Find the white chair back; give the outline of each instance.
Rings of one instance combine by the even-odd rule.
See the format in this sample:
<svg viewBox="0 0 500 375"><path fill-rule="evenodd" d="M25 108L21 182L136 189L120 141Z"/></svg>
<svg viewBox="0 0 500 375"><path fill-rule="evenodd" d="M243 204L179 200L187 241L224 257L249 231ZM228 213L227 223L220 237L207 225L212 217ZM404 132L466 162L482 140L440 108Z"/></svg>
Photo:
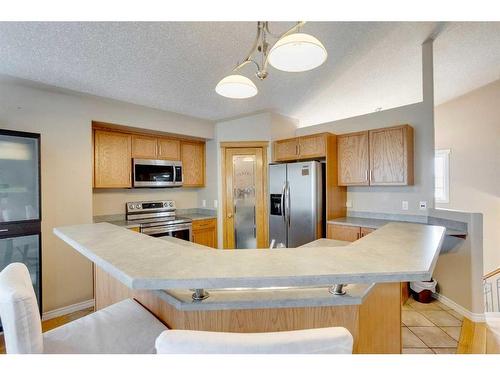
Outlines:
<svg viewBox="0 0 500 375"><path fill-rule="evenodd" d="M164 331L156 340L156 349L158 354L352 354L353 338L349 331L342 327L325 328L280 332L258 333L231 333L183 330L172 330Z"/></svg>
<svg viewBox="0 0 500 375"><path fill-rule="evenodd" d="M37 354L43 352L43 340L40 315L35 294L27 267L21 263L12 263L0 272L0 317L3 327L7 354Z"/></svg>

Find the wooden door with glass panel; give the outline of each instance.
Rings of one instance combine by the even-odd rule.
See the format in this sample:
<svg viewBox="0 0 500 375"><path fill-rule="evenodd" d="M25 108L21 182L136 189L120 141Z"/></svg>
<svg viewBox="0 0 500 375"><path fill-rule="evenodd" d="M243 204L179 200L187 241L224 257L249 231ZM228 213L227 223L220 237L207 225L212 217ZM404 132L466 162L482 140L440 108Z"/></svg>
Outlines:
<svg viewBox="0 0 500 375"><path fill-rule="evenodd" d="M225 172L223 176L226 189L225 193L224 248L230 249L253 248L265 248L266 247L264 184L264 161L263 148L225 148Z"/></svg>

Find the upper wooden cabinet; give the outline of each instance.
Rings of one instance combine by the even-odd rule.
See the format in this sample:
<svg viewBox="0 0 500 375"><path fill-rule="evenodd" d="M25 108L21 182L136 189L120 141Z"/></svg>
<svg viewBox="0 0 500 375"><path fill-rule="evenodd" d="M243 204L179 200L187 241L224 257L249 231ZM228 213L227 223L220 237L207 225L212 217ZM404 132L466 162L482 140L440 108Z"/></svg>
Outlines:
<svg viewBox="0 0 500 375"><path fill-rule="evenodd" d="M299 144L298 148L299 158L308 158L325 157L326 155L327 134L316 134L308 136L299 137Z"/></svg>
<svg viewBox="0 0 500 375"><path fill-rule="evenodd" d="M99 130L95 130L94 135L94 187L99 188L130 188L132 183L131 178L131 136L127 134L115 132Z"/></svg>
<svg viewBox="0 0 500 375"><path fill-rule="evenodd" d="M339 135L337 139L339 176L339 185L345 186L352 185L360 186L365 185L410 185L414 184L413 171L413 128L407 124L401 126L378 129L362 132Z"/></svg>
<svg viewBox="0 0 500 375"><path fill-rule="evenodd" d="M274 160L279 161L296 160L298 157L298 138L293 138L291 139L287 139L283 140L275 141L273 145L274 149Z"/></svg>
<svg viewBox="0 0 500 375"><path fill-rule="evenodd" d="M180 141L178 140L162 138L158 138L158 158L168 160L181 160L180 149Z"/></svg>
<svg viewBox="0 0 500 375"><path fill-rule="evenodd" d="M274 161L285 161L307 159L321 157L325 157L326 155L327 141L328 133L317 134L299 137L275 141L273 144L274 151L273 156Z"/></svg>
<svg viewBox="0 0 500 375"><path fill-rule="evenodd" d="M181 141L181 158L183 169L183 186L199 187L203 187L205 183L205 143L201 142L195 142Z"/></svg>
<svg viewBox="0 0 500 375"><path fill-rule="evenodd" d="M133 132L129 130L115 129L109 124L94 122L93 127L94 155L94 169L93 188L132 188L132 158L146 159L181 160L183 164L183 174L184 180L183 187L203 187L205 183L205 141L195 141L173 137Z"/></svg>
<svg viewBox="0 0 500 375"><path fill-rule="evenodd" d="M142 159L155 159L157 156L157 138L145 136L133 135L132 138L132 157Z"/></svg>
<svg viewBox="0 0 500 375"><path fill-rule="evenodd" d="M337 136L339 179L339 185L369 185L369 172L368 131L362 132L341 135Z"/></svg>
<svg viewBox="0 0 500 375"><path fill-rule="evenodd" d="M411 185L414 183L413 164L413 128L407 125L397 127L373 130L369 131L370 145L370 164L371 170L370 181L370 185Z"/></svg>

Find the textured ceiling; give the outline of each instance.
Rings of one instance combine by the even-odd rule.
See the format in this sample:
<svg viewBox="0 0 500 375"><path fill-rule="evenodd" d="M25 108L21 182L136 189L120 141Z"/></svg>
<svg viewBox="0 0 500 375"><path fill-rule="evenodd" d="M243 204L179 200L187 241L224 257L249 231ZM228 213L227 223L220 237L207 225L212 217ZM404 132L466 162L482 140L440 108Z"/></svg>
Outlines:
<svg viewBox="0 0 500 375"><path fill-rule="evenodd" d="M301 73L284 73L270 67L269 77L261 83L253 75L253 66L246 66L242 71L257 84L260 93L252 99L232 100L218 96L213 88L248 51L253 41L256 25L252 22L240 22L82 23L28 23L0 22L0 73L59 87L213 120L223 119L264 110L272 110L299 119L301 126L330 121L371 112L380 107L384 109L421 101L421 43L430 35L439 31L435 44L435 100L440 103L500 78L500 23L429 23L311 22L306 24L302 31L312 34L322 41L329 53L328 62L313 71ZM285 30L294 23L270 22L270 28L277 33Z"/></svg>

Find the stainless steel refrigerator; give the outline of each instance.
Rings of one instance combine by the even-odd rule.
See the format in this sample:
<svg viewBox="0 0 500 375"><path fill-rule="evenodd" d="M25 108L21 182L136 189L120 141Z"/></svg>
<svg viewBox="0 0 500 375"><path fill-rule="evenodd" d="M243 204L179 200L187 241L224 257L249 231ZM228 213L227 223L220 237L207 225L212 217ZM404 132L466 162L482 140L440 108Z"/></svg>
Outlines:
<svg viewBox="0 0 500 375"><path fill-rule="evenodd" d="M40 135L36 134L0 129L0 272L10 263L17 262L25 263L29 271L40 308L42 302L41 287L41 235L40 182ZM0 332L2 327L0 321Z"/></svg>
<svg viewBox="0 0 500 375"><path fill-rule="evenodd" d="M323 236L324 224L323 217L324 213L323 170L322 163L315 161L280 164L273 164L269 166L269 197L270 201L269 220L269 233L270 243L277 247L297 247Z"/></svg>

